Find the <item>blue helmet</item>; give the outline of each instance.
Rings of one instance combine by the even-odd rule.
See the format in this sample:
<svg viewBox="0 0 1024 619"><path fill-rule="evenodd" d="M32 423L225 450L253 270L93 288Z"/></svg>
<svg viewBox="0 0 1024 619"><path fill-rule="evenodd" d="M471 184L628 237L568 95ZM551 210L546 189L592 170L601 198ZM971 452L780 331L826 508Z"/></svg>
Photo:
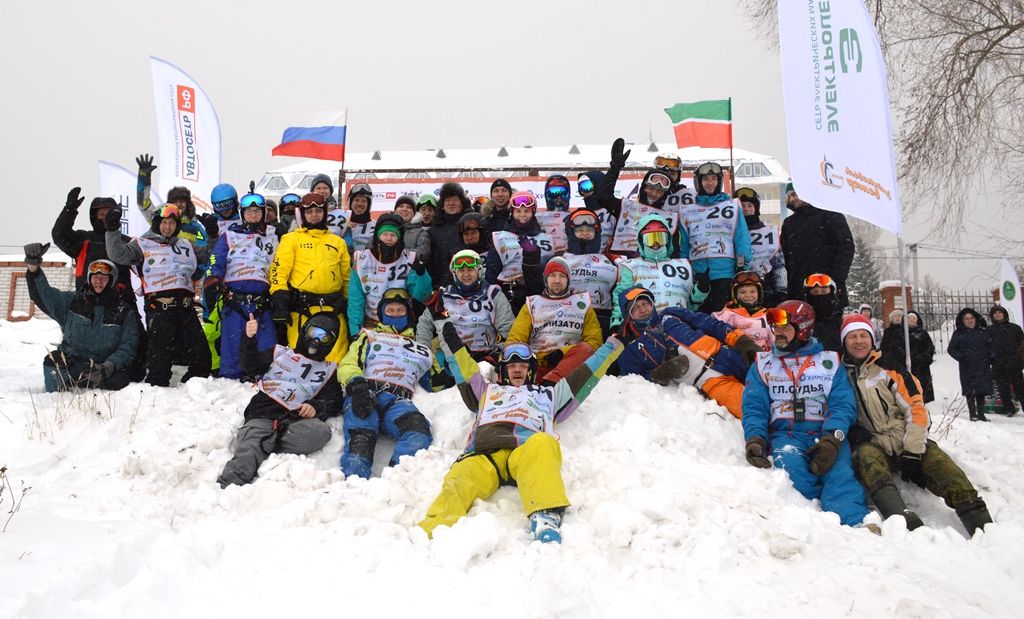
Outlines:
<svg viewBox="0 0 1024 619"><path fill-rule="evenodd" d="M211 193L211 203L216 213L222 216L230 216L238 209L238 195L236 190L231 184L225 183L215 186Z"/></svg>

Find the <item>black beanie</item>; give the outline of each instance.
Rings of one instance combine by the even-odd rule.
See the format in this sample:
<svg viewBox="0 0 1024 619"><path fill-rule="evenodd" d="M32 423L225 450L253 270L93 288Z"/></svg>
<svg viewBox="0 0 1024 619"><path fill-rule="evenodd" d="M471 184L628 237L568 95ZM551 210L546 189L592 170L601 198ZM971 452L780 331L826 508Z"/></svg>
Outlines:
<svg viewBox="0 0 1024 619"><path fill-rule="evenodd" d="M512 193L512 188L510 184L505 178L500 178L495 180L492 184L490 188L490 192L493 193L494 189L499 187L503 187Z"/></svg>

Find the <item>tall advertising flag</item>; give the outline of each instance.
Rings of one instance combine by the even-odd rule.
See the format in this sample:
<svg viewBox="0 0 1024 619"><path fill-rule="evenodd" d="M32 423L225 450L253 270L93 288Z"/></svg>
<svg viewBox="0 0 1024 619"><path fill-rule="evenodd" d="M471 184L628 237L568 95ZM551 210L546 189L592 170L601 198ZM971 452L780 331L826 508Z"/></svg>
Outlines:
<svg viewBox="0 0 1024 619"><path fill-rule="evenodd" d="M191 191L194 204L201 210L212 211L209 199L212 188L221 183L221 137L219 121L212 103L200 86L181 69L159 58L150 57L159 143L156 175L159 179L158 192L163 199L172 186L184 186Z"/></svg>
<svg viewBox="0 0 1024 619"><path fill-rule="evenodd" d="M858 0L836 1L778 0L778 17L782 80L791 172L796 192L804 200L820 208L852 215L899 235L902 226L893 149L886 70L876 31L864 3Z"/></svg>
<svg viewBox="0 0 1024 619"><path fill-rule="evenodd" d="M1021 289L1021 285L1016 272L1011 263L1008 259L1004 258L1002 263L999 292L1001 303L1007 310L1009 320L1018 325L1024 325L1024 308L1022 308Z"/></svg>

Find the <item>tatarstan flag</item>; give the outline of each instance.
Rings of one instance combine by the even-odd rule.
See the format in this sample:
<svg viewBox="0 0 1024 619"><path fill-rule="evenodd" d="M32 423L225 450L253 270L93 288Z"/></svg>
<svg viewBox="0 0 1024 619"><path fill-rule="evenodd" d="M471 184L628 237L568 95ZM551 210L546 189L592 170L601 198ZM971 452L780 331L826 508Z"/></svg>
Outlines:
<svg viewBox="0 0 1024 619"><path fill-rule="evenodd" d="M712 100L689 103L679 103L665 110L674 126L677 148L692 146L711 148L732 148L731 98L724 100Z"/></svg>

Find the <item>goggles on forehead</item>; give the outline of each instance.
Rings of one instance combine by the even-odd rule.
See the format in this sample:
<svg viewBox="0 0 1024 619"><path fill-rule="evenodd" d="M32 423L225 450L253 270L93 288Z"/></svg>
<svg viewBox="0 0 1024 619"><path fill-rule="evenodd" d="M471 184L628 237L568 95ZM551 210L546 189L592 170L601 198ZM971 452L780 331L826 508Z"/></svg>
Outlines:
<svg viewBox="0 0 1024 619"><path fill-rule="evenodd" d="M240 205L242 209L250 207L263 207L267 204L265 198L259 194L250 193L243 196L240 201Z"/></svg>
<svg viewBox="0 0 1024 619"><path fill-rule="evenodd" d="M586 212L582 212L572 215L570 219L571 226L576 227L582 227L586 226L595 227L598 225L598 219L594 214Z"/></svg>
<svg viewBox="0 0 1024 619"><path fill-rule="evenodd" d="M459 256L454 259L451 265L451 270L472 269L478 269L482 266L480 260L472 256Z"/></svg>
<svg viewBox="0 0 1024 619"><path fill-rule="evenodd" d="M791 324L789 313L785 310L777 308L768 308L766 311L766 317L770 325L774 327L778 327Z"/></svg>
<svg viewBox="0 0 1024 619"><path fill-rule="evenodd" d="M176 206L172 204L163 206L159 213L160 218L170 218L179 219L181 214L180 209Z"/></svg>
<svg viewBox="0 0 1024 619"><path fill-rule="evenodd" d="M660 169L665 169L675 171L681 171L681 159L672 157L659 156L654 159L654 167Z"/></svg>
<svg viewBox="0 0 1024 619"><path fill-rule="evenodd" d="M760 277L756 272L750 271L743 271L736 274L735 279L735 284L740 285L755 284L759 285L763 282Z"/></svg>
<svg viewBox="0 0 1024 619"><path fill-rule="evenodd" d="M531 195L519 195L513 197L510 203L513 208L536 208L536 199Z"/></svg>
<svg viewBox="0 0 1024 619"><path fill-rule="evenodd" d="M96 261L89 265L88 270L89 275L99 274L103 275L112 276L114 272L114 267L109 263L102 261Z"/></svg>
<svg viewBox="0 0 1024 619"><path fill-rule="evenodd" d="M578 181L578 191L581 193L590 192L594 191L594 184L592 180L588 178L583 178Z"/></svg>
<svg viewBox="0 0 1024 619"><path fill-rule="evenodd" d="M757 197L757 193L752 189L747 187L743 187L736 190L735 197L744 200L749 200Z"/></svg>
<svg viewBox="0 0 1024 619"><path fill-rule="evenodd" d="M696 176L699 178L705 175L722 175L722 166L714 162L707 162L698 167L696 171Z"/></svg>
<svg viewBox="0 0 1024 619"><path fill-rule="evenodd" d="M831 277L825 274L819 274L812 274L805 278L803 285L808 288L821 287L833 287L834 283Z"/></svg>
<svg viewBox="0 0 1024 619"><path fill-rule="evenodd" d="M660 173L655 173L650 175L649 175L645 183L645 186L649 186L665 192L669 190L671 186L671 180L667 175Z"/></svg>
<svg viewBox="0 0 1024 619"><path fill-rule="evenodd" d="M651 232L646 232L641 234L641 241L644 246L655 249L667 245L669 236L667 231L653 231Z"/></svg>
<svg viewBox="0 0 1024 619"><path fill-rule="evenodd" d="M293 193L289 193L282 196L280 200L280 206L297 205L301 203L301 197L297 194Z"/></svg>
<svg viewBox="0 0 1024 619"><path fill-rule="evenodd" d="M334 338L334 334L326 329L314 325L307 328L305 334L306 340L322 346L333 345Z"/></svg>
<svg viewBox="0 0 1024 619"><path fill-rule="evenodd" d="M353 185L349 192L350 195L354 196L358 194L372 194L372 189L368 184L364 183L360 183Z"/></svg>
<svg viewBox="0 0 1024 619"><path fill-rule="evenodd" d="M517 361L528 362L533 356L532 350L528 345L520 343L507 345L503 350L501 356L501 361L508 363Z"/></svg>

